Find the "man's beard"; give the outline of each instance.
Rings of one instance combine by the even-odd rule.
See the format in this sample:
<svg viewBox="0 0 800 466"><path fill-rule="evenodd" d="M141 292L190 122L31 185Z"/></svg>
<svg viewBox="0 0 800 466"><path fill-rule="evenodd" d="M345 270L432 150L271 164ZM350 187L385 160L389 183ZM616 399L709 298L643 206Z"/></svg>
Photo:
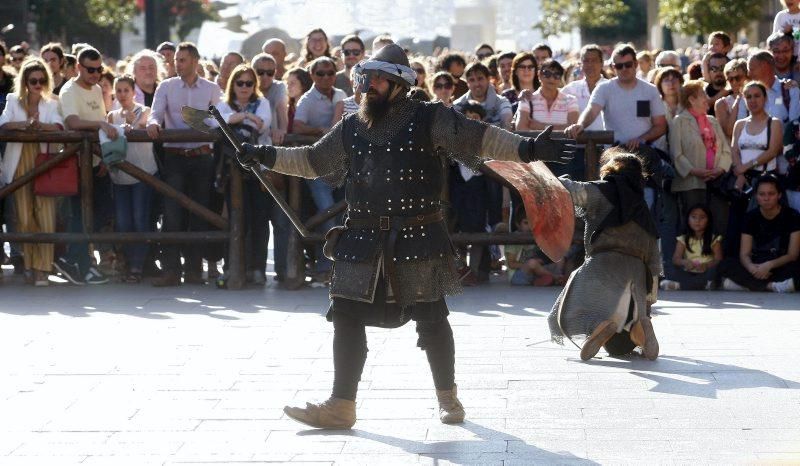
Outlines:
<svg viewBox="0 0 800 466"><path fill-rule="evenodd" d="M391 104L389 97L394 89L394 84L391 83L386 95L380 95L378 92L371 89L363 96L359 105L359 109L358 114L360 119L371 124L380 120L388 114ZM377 96L375 98L369 99L371 95Z"/></svg>

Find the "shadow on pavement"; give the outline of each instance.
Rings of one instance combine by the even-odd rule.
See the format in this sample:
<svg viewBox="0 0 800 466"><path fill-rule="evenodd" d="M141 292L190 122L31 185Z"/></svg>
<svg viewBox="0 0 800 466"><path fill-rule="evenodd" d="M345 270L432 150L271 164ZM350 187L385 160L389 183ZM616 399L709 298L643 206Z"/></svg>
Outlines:
<svg viewBox="0 0 800 466"><path fill-rule="evenodd" d="M785 379L761 370L756 370L730 364L726 364L676 356L660 356L654 363L638 358L626 359L622 358L598 360L593 360L590 364L628 370L631 374L656 382L650 391L671 394L707 398L717 398L717 391L764 387L766 388L800 389L800 382Z"/></svg>
<svg viewBox="0 0 800 466"><path fill-rule="evenodd" d="M516 436L485 427L467 420L463 424L451 426L455 429L461 428L471 432L481 439L477 440L466 440L432 441L425 442L400 438L357 429L347 431L312 429L298 432L297 436L345 436L363 438L401 449L407 452L436 460L448 460L449 456L472 454L477 456L497 454L506 456L506 460L532 461L543 464L567 464L598 465L600 464L567 452L554 452L542 449L530 444ZM498 451L497 445L498 441L506 443L502 451Z"/></svg>

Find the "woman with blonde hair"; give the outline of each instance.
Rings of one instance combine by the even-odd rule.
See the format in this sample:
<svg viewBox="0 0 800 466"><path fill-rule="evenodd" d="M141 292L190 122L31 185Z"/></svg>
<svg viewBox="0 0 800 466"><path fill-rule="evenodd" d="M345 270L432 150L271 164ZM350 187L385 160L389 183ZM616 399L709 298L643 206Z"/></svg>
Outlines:
<svg viewBox="0 0 800 466"><path fill-rule="evenodd" d="M16 92L8 95L7 104L0 118L0 129L31 132L63 130L63 121L59 113L57 100L53 98L52 92L53 80L49 68L41 59L33 58L25 61L22 65L15 84ZM36 196L33 183L27 183L14 193L14 200L17 217L17 228L20 233L55 233L55 197ZM11 142L7 144L0 171L0 175L2 183L10 183L34 169L37 155L46 151L55 152L55 147L50 148L48 144ZM24 266L26 271L26 280L37 286L47 286L54 255L54 244L38 243L23 243Z"/></svg>
<svg viewBox="0 0 800 466"><path fill-rule="evenodd" d="M708 185L729 170L731 163L731 149L721 126L715 118L707 114L710 100L705 91L705 83L696 79L688 82L680 89L680 101L683 109L669 124L669 142L670 154L675 166L676 174L671 187L672 192L679 194L680 218L687 218L688 208L697 204L707 205L713 213L714 222L713 231L724 232L727 226L729 207L727 201Z"/></svg>
<svg viewBox="0 0 800 466"><path fill-rule="evenodd" d="M723 98L717 100L714 105L715 115L727 137L732 138L734 125L736 121L747 117L748 113L742 91L748 76L747 62L742 58L736 58L725 65L724 70L724 74L730 90L730 94Z"/></svg>

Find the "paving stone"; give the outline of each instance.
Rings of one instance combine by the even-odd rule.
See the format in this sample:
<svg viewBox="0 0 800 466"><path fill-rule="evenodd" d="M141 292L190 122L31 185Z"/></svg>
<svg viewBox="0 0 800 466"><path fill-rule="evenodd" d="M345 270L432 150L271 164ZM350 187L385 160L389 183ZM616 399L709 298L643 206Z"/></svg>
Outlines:
<svg viewBox="0 0 800 466"><path fill-rule="evenodd" d="M359 388L356 426L350 431L315 431L286 418L282 406L327 399L333 382L332 327L326 320L327 289L283 291L272 286L233 293L206 287L181 287L173 290L112 285L96 288L57 286L42 290L5 283L0 308L0 351L11 356L0 367L0 464L242 464L471 464L510 465L553 464L729 464L749 462L794 464L800 461L800 371L796 364L800 335L796 296L741 293L664 293L655 310L654 323L663 355L654 363L637 356L610 358L601 351L598 358L582 363L575 347L551 344L545 319L557 289L519 289L497 281L448 300L456 343L456 378L468 421L451 427L439 423L433 382L425 355L417 347L413 324L396 330L368 329L369 355ZM764 338L765 324L771 329L770 338Z"/></svg>

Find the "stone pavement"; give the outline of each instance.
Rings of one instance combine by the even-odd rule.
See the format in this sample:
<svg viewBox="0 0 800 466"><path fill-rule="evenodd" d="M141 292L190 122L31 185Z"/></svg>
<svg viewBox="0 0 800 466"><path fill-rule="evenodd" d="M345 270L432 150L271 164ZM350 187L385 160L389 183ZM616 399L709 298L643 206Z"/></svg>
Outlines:
<svg viewBox="0 0 800 466"><path fill-rule="evenodd" d="M60 465L64 464L145 465L208 463L384 464L663 464L800 463L800 299L795 295L718 292L663 292L654 322L663 353L655 363L636 357L596 359L588 363L580 362L577 349L550 344L545 318L557 289L510 288L501 280L449 300L456 341L458 390L469 420L458 427L438 423L432 382L424 354L416 348L413 325L391 331L370 328L368 335L370 351L358 399L358 421L352 432L310 431L283 416L283 405L328 397L332 379L331 347L332 326L324 320L328 290L282 291L273 286L236 292L197 286L157 289L144 285L26 287L11 279L8 269L0 293L0 464Z"/></svg>

